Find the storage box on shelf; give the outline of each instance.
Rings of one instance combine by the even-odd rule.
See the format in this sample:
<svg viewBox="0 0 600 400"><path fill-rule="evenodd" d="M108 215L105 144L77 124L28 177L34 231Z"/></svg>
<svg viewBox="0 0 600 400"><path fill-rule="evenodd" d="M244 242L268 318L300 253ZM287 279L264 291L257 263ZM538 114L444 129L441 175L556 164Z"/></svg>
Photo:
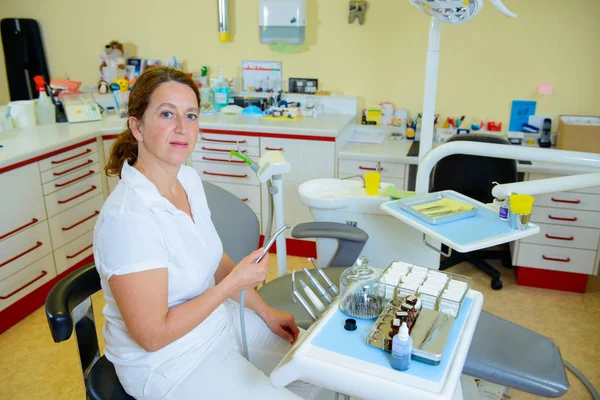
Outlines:
<svg viewBox="0 0 600 400"><path fill-rule="evenodd" d="M580 292L585 292L588 275L598 274L600 231L600 187L571 191L553 193L536 196L531 221L540 226L540 233L519 241L512 246L513 254L513 263L517 268L517 284ZM537 174L528 175L529 181L553 177L557 175Z"/></svg>
<svg viewBox="0 0 600 400"><path fill-rule="evenodd" d="M355 175L362 175L367 172L380 170L381 176L381 181L384 182L393 184L398 189L404 189L406 180L405 175L408 171L405 164L386 161L367 161L359 159L340 159L338 169L338 177L343 178Z"/></svg>
<svg viewBox="0 0 600 400"><path fill-rule="evenodd" d="M42 305L46 295L59 275L78 265L82 265L92 259L91 243L93 226L104 200L96 138L86 141L25 162L24 166L5 168L6 172L0 174L0 186L9 194L0 198L0 258L0 332L4 331Z"/></svg>

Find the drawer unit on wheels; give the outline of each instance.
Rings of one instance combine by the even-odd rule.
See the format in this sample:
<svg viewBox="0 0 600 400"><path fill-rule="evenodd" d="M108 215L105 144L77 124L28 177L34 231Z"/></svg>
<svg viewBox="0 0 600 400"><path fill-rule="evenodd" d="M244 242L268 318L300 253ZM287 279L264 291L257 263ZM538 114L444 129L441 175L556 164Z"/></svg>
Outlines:
<svg viewBox="0 0 600 400"><path fill-rule="evenodd" d="M75 168L65 165L58 166L48 170L48 176L55 179L44 184L45 199L53 251L57 274L63 273L92 255L92 233L97 217L100 213L104 199L101 167L98 158L96 143L93 143L93 153L86 152L84 158L80 158L70 162L83 167Z"/></svg>
<svg viewBox="0 0 600 400"><path fill-rule="evenodd" d="M291 172L283 176L284 219L293 227L298 224L313 221L309 208L300 202L298 187L303 183L310 180L322 178L335 178L335 142L327 140L319 140L295 138L291 139L281 138L261 137L261 151L281 151L291 166ZM269 196L266 185L262 185L262 207L263 227L267 222L268 218ZM292 246L288 246L288 253L292 255L297 254ZM291 238L291 229L286 231L286 237ZM273 225L272 232L280 228Z"/></svg>
<svg viewBox="0 0 600 400"><path fill-rule="evenodd" d="M370 161L350 159L338 159L338 178L345 178L356 175L363 175L367 172L380 170L381 176L381 181L384 182L393 184L396 188L401 190L404 189L406 180L405 175L408 170L405 164L386 161Z"/></svg>
<svg viewBox="0 0 600 400"><path fill-rule="evenodd" d="M32 162L23 166L0 173L0 185L2 192L0 199L0 334L32 311L23 310L18 301L30 294L56 276L55 266L52 257L52 249L38 163Z"/></svg>
<svg viewBox="0 0 600 400"><path fill-rule="evenodd" d="M232 193L248 204L255 213L260 222L261 215L260 183L256 175L245 162L236 157L230 158L230 151L235 150L255 160L260 158L259 138L249 136L222 134L211 132L201 132L194 150L191 156L191 165L198 173L202 180L210 182Z"/></svg>
<svg viewBox="0 0 600 400"><path fill-rule="evenodd" d="M586 291L587 276L598 273L600 233L600 187L579 190L545 194L536 197L530 220L540 226L540 233L521 240L512 246L513 254L513 264L519 267L517 273L517 282L520 284L581 292ZM529 174L529 180L534 180L555 177L555 175L537 174Z"/></svg>

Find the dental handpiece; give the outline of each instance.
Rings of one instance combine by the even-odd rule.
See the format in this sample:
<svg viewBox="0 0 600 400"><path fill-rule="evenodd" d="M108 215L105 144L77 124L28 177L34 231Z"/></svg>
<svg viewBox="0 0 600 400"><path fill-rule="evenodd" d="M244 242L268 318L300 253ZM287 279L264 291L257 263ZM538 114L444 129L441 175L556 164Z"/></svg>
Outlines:
<svg viewBox="0 0 600 400"><path fill-rule="evenodd" d="M325 306L319 299L312 289L301 279L299 279L300 286L306 295L312 303L317 310L318 312L322 312L325 308Z"/></svg>
<svg viewBox="0 0 600 400"><path fill-rule="evenodd" d="M260 257L256 259L255 264L258 264L264 257L275 242L278 236L284 232L285 230L290 228L290 225L287 223L282 227L275 233L272 236L264 248L263 252Z"/></svg>
<svg viewBox="0 0 600 400"><path fill-rule="evenodd" d="M295 302L300 303L300 304L310 316L313 320L316 320L317 318L316 314L305 299L304 299L300 293L296 288L295 279L295 271L293 271L292 274L292 297Z"/></svg>
<svg viewBox="0 0 600 400"><path fill-rule="evenodd" d="M320 297L327 303L325 304L329 304L332 302L332 298L318 281L309 271L306 267L302 266L302 269L318 292Z"/></svg>
<svg viewBox="0 0 600 400"><path fill-rule="evenodd" d="M320 267L313 257L308 258L308 260L312 263L314 267L317 272L326 283L328 285L327 289L329 289L334 296L338 295L339 294L339 290Z"/></svg>

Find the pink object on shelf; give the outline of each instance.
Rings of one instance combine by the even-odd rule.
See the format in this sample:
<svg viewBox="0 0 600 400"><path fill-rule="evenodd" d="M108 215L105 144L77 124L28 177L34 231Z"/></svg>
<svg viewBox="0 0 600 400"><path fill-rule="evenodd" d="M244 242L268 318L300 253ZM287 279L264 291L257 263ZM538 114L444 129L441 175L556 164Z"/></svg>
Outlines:
<svg viewBox="0 0 600 400"><path fill-rule="evenodd" d="M552 95L553 91L553 87L552 84L548 83L540 83L538 86L538 93L544 95Z"/></svg>

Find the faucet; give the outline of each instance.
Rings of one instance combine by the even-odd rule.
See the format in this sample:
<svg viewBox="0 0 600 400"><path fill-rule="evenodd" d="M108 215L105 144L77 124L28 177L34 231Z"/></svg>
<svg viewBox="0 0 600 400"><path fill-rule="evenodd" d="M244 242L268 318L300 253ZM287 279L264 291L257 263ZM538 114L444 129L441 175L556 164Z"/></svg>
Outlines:
<svg viewBox="0 0 600 400"><path fill-rule="evenodd" d="M366 183L365 179L363 175L352 175L350 176L345 177L341 178L338 179L342 180L345 180L353 178L357 178L358 177L362 179L363 183L363 187L367 188L366 187Z"/></svg>

